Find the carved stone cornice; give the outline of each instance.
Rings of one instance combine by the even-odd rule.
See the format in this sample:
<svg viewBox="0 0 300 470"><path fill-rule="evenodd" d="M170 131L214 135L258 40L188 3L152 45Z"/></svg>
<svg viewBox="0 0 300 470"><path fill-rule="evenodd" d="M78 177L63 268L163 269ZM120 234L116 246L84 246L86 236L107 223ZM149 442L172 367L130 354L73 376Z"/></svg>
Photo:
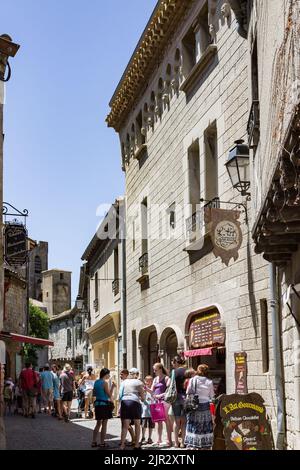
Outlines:
<svg viewBox="0 0 300 470"><path fill-rule="evenodd" d="M116 90L110 102L111 111L106 120L109 127L113 127L118 133L128 113L138 98L144 87L147 80L153 72L158 63L161 59L174 33L184 18L186 13L191 7L195 0L160 0L157 5L143 33L126 69Z"/></svg>

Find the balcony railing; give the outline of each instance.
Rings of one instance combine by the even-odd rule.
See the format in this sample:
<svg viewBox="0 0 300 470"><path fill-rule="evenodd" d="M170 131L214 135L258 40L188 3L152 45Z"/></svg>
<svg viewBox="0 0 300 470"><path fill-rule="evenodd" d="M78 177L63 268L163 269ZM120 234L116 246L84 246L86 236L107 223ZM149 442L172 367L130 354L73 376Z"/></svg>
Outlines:
<svg viewBox="0 0 300 470"><path fill-rule="evenodd" d="M200 229L203 219L203 212L204 211L200 210L198 211L197 211L188 218L186 220L186 230L188 235L193 233Z"/></svg>
<svg viewBox="0 0 300 470"><path fill-rule="evenodd" d="M257 146L259 141L260 131L260 116L259 101L255 100L252 104L250 112L249 117L247 128L248 138L248 142L249 148L252 148Z"/></svg>
<svg viewBox="0 0 300 470"><path fill-rule="evenodd" d="M97 312L99 307L99 301L100 300L96 299L93 301L93 305L95 312Z"/></svg>
<svg viewBox="0 0 300 470"><path fill-rule="evenodd" d="M119 293L119 280L117 279L113 281L112 284L112 289L114 296L118 295Z"/></svg>
<svg viewBox="0 0 300 470"><path fill-rule="evenodd" d="M139 259L139 269L142 274L146 274L148 271L148 253L144 253Z"/></svg>

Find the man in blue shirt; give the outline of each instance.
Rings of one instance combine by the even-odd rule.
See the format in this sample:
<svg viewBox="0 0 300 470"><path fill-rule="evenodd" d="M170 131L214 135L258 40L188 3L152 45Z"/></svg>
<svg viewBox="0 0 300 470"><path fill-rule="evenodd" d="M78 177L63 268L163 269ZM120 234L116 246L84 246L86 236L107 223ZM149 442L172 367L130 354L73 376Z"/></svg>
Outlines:
<svg viewBox="0 0 300 470"><path fill-rule="evenodd" d="M46 413L48 409L48 413L50 416L53 405L53 396L54 380L54 376L50 368L49 364L45 364L44 371L40 374L42 386L42 395L45 407L45 411Z"/></svg>

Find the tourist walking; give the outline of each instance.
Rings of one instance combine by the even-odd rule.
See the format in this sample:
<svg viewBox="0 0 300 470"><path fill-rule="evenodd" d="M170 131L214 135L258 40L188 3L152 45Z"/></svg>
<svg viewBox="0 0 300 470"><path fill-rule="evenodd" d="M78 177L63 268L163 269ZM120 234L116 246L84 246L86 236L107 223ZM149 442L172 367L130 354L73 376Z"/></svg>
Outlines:
<svg viewBox="0 0 300 470"><path fill-rule="evenodd" d="M168 447L172 447L172 424L168 414L170 405L164 402L165 393L167 388L170 384L170 380L168 376L168 372L161 363L155 363L153 367L154 374L156 375L153 382L152 386L153 398L157 401L163 404L165 409L165 420L168 440L166 444ZM163 422L161 420L158 424L158 439L156 445L158 446L162 445Z"/></svg>
<svg viewBox="0 0 300 470"><path fill-rule="evenodd" d="M64 417L66 422L69 422L70 418L71 409L72 401L75 390L75 386L74 375L71 368L70 364L65 364L64 368L60 376L60 389L62 398L62 402Z"/></svg>
<svg viewBox="0 0 300 470"><path fill-rule="evenodd" d="M85 419L89 419L89 407L92 405L93 401L93 393L94 385L96 380L96 376L93 372L93 368L90 366L88 366L87 371L83 376L81 380L79 381L78 386L84 387L84 395L85 403L84 407Z"/></svg>
<svg viewBox="0 0 300 470"><path fill-rule="evenodd" d="M97 422L93 432L93 436L92 447L98 447L103 448L108 447L105 442L107 430L107 424L108 420L112 418L112 413L114 406L112 399L112 394L115 387L115 383L112 383L111 387L109 387L108 381L110 377L110 370L104 367L100 372L99 380L95 380L94 387L92 393L95 398L94 406L95 408L95 417ZM98 444L98 437L100 431L100 444Z"/></svg>
<svg viewBox="0 0 300 470"><path fill-rule="evenodd" d="M139 370L133 367L129 372L129 377L122 383L121 400L121 412L122 428L120 449L125 450L125 441L130 423L133 419L135 428L135 449L140 449L140 442L139 444L141 425L141 420L142 412L141 401L144 401L145 397L144 387L142 381L138 379L139 374Z"/></svg>
<svg viewBox="0 0 300 470"><path fill-rule="evenodd" d="M186 420L184 408L185 396L186 398L185 379L186 368L185 365L185 359L180 356L176 356L172 361L174 378L175 378L177 396L175 402L172 403L172 409L175 420L175 448L184 447L186 426ZM179 435L181 435L181 444L179 441Z"/></svg>
<svg viewBox="0 0 300 470"><path fill-rule="evenodd" d="M14 384L12 378L9 378L5 381L4 386L3 394L4 398L4 406L5 404L4 411L4 415L12 415L12 407L14 399Z"/></svg>
<svg viewBox="0 0 300 470"><path fill-rule="evenodd" d="M25 368L21 371L19 379L19 384L21 388L22 392L23 415L27 418L29 416L35 419L36 403L36 397L38 393L38 384L39 378L35 371L32 368L32 364L28 362L25 364Z"/></svg>
<svg viewBox="0 0 300 470"><path fill-rule="evenodd" d="M122 385L125 379L126 380L127 379L129 375L129 371L126 369L122 369L120 373L121 386L120 387L118 395L119 406L118 409L118 415L120 418L121 400L121 399L123 391ZM129 445L134 446L135 444L135 435L133 427L134 423L135 422L131 421L128 428L128 431L130 435L131 439L131 443L129 443Z"/></svg>
<svg viewBox="0 0 300 470"><path fill-rule="evenodd" d="M49 364L45 364L43 372L40 375L41 382L42 388L42 395L45 407L45 412L48 412L49 415L51 415L51 411L53 406L53 396L54 378L52 372L51 373Z"/></svg>
<svg viewBox="0 0 300 470"><path fill-rule="evenodd" d="M60 389L60 379L58 367L55 363L53 366L52 364L53 384L53 395L55 412L55 416L57 416L59 420L62 420L62 403Z"/></svg>
<svg viewBox="0 0 300 470"><path fill-rule="evenodd" d="M185 443L188 448L208 450L212 448L213 440L213 423L210 408L210 403L214 396L214 391L213 382L208 377L209 367L204 364L198 366L197 371L197 375L190 380L187 391L187 398L194 399L194 405L196 409L187 413L187 423Z"/></svg>

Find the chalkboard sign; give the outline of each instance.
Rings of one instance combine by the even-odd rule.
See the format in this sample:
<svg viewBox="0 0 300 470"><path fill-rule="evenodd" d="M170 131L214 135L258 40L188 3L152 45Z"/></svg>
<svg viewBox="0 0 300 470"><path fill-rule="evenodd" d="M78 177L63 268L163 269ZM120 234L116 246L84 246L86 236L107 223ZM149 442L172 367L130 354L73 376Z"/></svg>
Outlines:
<svg viewBox="0 0 300 470"><path fill-rule="evenodd" d="M272 437L271 428L266 416L266 410L264 404L264 400L258 393L252 393L245 395L234 394L232 395L223 395L220 399L217 409L218 416L217 421L222 423L224 437L226 450L272 450L274 446Z"/></svg>
<svg viewBox="0 0 300 470"><path fill-rule="evenodd" d="M194 348L203 348L219 344L225 344L225 337L224 330L221 325L220 320L220 314L217 312L212 312L210 313L199 317L193 321L190 327L190 346Z"/></svg>

